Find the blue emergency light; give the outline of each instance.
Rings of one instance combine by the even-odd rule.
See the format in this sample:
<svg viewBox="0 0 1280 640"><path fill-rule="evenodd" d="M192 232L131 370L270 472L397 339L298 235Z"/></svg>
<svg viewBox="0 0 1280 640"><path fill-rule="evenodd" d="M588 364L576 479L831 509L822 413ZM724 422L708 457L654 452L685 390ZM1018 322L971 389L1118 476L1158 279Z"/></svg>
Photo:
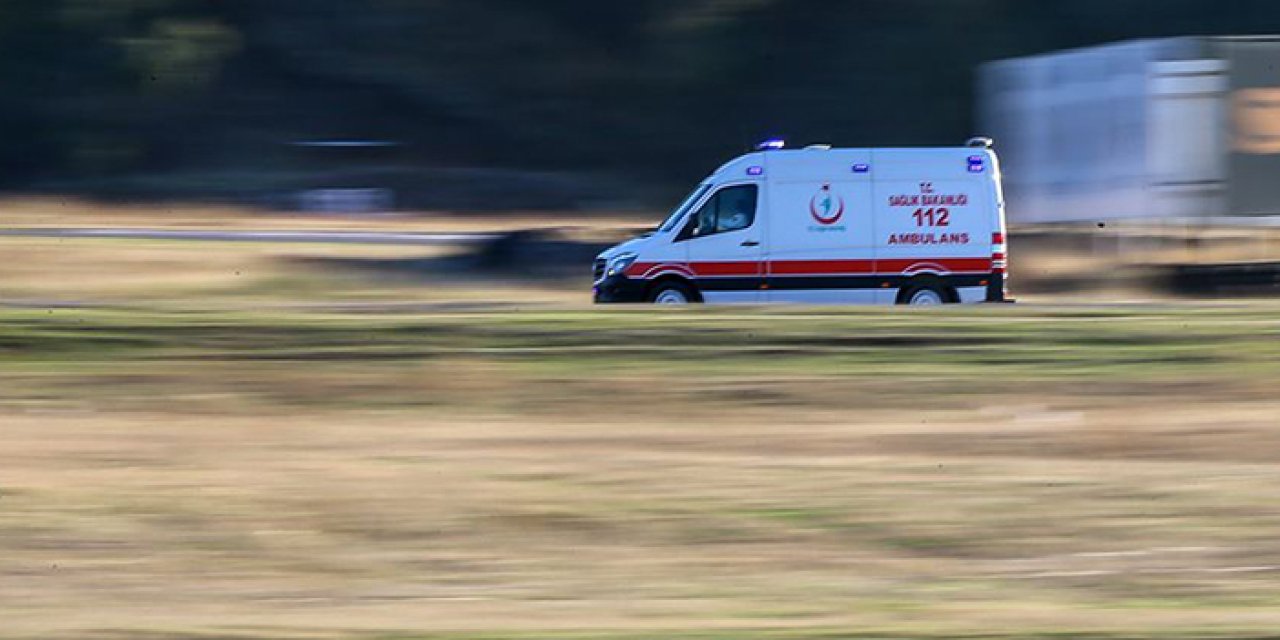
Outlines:
<svg viewBox="0 0 1280 640"><path fill-rule="evenodd" d="M981 173L985 171L985 158L981 156L970 156L968 159L968 171L971 173Z"/></svg>
<svg viewBox="0 0 1280 640"><path fill-rule="evenodd" d="M760 143L755 148L756 151L781 150L786 148L786 141L782 139L771 139Z"/></svg>
<svg viewBox="0 0 1280 640"><path fill-rule="evenodd" d="M852 166L853 173L858 174L866 174L870 172L871 168L869 164L859 163Z"/></svg>

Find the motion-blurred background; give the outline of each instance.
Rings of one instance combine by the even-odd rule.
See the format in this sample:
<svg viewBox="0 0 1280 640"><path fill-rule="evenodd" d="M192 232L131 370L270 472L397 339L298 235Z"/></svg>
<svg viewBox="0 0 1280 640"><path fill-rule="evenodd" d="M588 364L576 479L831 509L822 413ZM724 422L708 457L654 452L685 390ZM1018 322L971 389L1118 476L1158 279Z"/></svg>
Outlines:
<svg viewBox="0 0 1280 640"><path fill-rule="evenodd" d="M511 1L277 0L6 0L0 8L0 141L0 184L8 190L140 199L175 198L295 206L300 190L352 186L393 190L396 207L415 209L594 209L627 206L662 207L722 160L769 136L853 146L952 145L979 131L977 68L992 60L1135 38L1280 33L1280 9L1265 0L1213 3L1200 0L962 0L722 0L599 2L588 0Z"/></svg>
<svg viewBox="0 0 1280 640"><path fill-rule="evenodd" d="M150 640L689 640L1273 638L1280 625L1280 239L1274 227L1280 195L1280 43L1280 16L1276 0L202 0L0 0L0 639ZM697 179L765 137L847 146L955 145L984 132L996 137L1008 189L1012 288L1021 304L938 309L758 307L663 309L590 308L590 262L600 248L654 224Z"/></svg>
<svg viewBox="0 0 1280 640"><path fill-rule="evenodd" d="M1275 232L1263 230L1280 212L1280 186L1276 186L1280 41L1237 37L1280 33L1280 12L1272 2L1044 0L897 1L739 0L600 2L281 0L271 2L187 0L7 0L0 9L0 161L0 189L9 194L136 206L214 204L261 212L350 214L398 212L460 214L543 212L545 225L571 226L605 214L627 213L618 236L649 223L711 168L768 137L853 146L951 145L975 134L993 135L1003 156L1022 294L1104 288L1202 295L1274 289L1278 268L1221 266L1278 259ZM11 226L37 226L48 220L40 207L8 207ZM89 219L108 226L119 219L89 211ZM565 253L564 269L592 251ZM618 238L596 237L594 249Z"/></svg>

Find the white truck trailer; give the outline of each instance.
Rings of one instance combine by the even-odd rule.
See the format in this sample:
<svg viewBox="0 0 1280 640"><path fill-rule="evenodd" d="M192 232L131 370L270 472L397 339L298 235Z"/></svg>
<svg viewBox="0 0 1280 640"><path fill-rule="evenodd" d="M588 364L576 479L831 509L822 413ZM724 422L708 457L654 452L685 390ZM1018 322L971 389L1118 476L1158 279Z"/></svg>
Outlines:
<svg viewBox="0 0 1280 640"><path fill-rule="evenodd" d="M1002 158L1010 223L1097 222L1140 219L1155 222L1214 224L1253 223L1280 219L1280 36L1254 37L1191 37L1134 41L990 63L980 68L978 82L979 130L994 137Z"/></svg>

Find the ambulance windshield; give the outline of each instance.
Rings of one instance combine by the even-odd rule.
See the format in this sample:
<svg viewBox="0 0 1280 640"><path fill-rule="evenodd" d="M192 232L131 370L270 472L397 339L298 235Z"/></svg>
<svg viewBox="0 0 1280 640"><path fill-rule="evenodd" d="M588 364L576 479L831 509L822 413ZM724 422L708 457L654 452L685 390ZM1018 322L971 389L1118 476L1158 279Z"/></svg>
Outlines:
<svg viewBox="0 0 1280 640"><path fill-rule="evenodd" d="M670 232L679 222L688 209L692 207L711 187L709 184L701 184L676 208L662 224L658 230L663 233Z"/></svg>

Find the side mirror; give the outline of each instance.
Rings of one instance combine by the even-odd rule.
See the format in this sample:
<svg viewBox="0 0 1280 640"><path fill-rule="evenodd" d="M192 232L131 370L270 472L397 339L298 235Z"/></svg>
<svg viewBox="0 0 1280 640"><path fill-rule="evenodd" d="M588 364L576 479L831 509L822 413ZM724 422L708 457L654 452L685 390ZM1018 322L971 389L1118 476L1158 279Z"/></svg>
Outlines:
<svg viewBox="0 0 1280 640"><path fill-rule="evenodd" d="M680 233L676 237L675 242L681 242L696 238L701 236L703 231L698 225L698 217L696 214L691 216Z"/></svg>

